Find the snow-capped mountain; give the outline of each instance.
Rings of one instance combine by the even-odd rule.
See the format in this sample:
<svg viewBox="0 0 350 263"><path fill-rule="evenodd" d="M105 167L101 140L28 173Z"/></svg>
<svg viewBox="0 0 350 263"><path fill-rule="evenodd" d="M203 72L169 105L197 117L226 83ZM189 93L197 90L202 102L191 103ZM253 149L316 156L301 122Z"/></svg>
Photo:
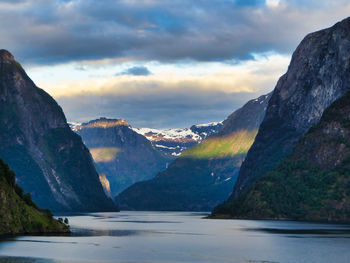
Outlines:
<svg viewBox="0 0 350 263"><path fill-rule="evenodd" d="M158 129L148 128L133 128L134 131L146 137L152 144L156 148L164 153L169 154L176 156L180 155L183 151L190 147L199 143L207 137L216 133L219 131L222 125L222 122L210 122L212 123L194 125L189 128Z"/></svg>

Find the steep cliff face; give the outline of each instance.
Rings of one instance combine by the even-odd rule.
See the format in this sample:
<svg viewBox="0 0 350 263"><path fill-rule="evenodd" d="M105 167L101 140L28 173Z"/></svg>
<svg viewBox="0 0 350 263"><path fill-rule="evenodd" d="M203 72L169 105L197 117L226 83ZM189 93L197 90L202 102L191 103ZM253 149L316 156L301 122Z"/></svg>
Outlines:
<svg viewBox="0 0 350 263"><path fill-rule="evenodd" d="M258 127L264 116L266 108L270 95L265 95L249 102L240 109L236 111L225 120L221 131L216 135L209 137L201 143L190 148L182 153L179 158L172 163L167 170L158 174L154 179L134 184L116 197L116 202L120 205L121 209L150 210L178 210L201 211L208 211L224 200L230 195L242 162L256 135Z"/></svg>
<svg viewBox="0 0 350 263"><path fill-rule="evenodd" d="M243 194L231 203L226 203L214 211L213 215L219 217L223 215L227 217L242 218L307 220L338 222L350 222L350 95L350 91L346 95L335 101L324 113L319 123L310 129L308 133L300 139L292 154L284 159L275 169L260 178L251 190Z"/></svg>
<svg viewBox="0 0 350 263"><path fill-rule="evenodd" d="M23 190L15 183L15 175L4 162L0 158L0 235L11 234L42 233L69 233L69 228L65 225L55 220L51 216L48 211L40 210L31 200L30 196L26 194L23 194Z"/></svg>
<svg viewBox="0 0 350 263"><path fill-rule="evenodd" d="M310 127L318 123L324 110L334 101L346 93L350 88L350 80L349 76L350 68L350 17L327 29L307 35L298 47L294 53L287 73L280 78L269 103L265 117L261 125L255 141L241 167L239 177L230 200L234 199L251 187L257 178L276 167L277 163L290 153L300 137L304 135Z"/></svg>
<svg viewBox="0 0 350 263"><path fill-rule="evenodd" d="M88 150L84 145L80 137L71 131L61 109L52 97L35 85L27 75L19 63L15 61L12 55L7 50L0 50L0 142L0 155L11 167L17 175L17 182L25 191L30 193L39 206L57 211L90 211L115 210L113 202L106 197L100 184Z"/></svg>
<svg viewBox="0 0 350 263"><path fill-rule="evenodd" d="M152 178L160 171L165 170L167 165L174 159L163 154L152 147L151 142L141 135L135 132L128 123L124 120L100 118L81 125L74 128L74 131L80 135L90 151L94 160L106 193L113 197L129 186L136 182Z"/></svg>

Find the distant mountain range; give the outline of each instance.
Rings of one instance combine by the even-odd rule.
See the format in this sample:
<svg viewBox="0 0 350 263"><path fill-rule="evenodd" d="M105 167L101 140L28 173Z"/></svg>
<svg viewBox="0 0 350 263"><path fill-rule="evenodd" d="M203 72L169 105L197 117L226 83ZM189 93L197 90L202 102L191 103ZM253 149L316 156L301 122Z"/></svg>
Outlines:
<svg viewBox="0 0 350 263"><path fill-rule="evenodd" d="M102 118L78 125L74 125L73 130L80 135L90 151L95 163L101 182L104 187L106 193L110 196L115 196L129 186L136 182L149 179L153 177L160 171L165 170L167 166L174 158L170 155L165 154L153 147L150 141L142 135L134 131L130 125L124 119L113 119Z"/></svg>
<svg viewBox="0 0 350 263"><path fill-rule="evenodd" d="M348 183L350 179L349 152L350 80L349 76L350 68L350 17L329 28L307 35L297 48L294 53L287 73L280 78L269 103L265 117L261 125L256 139L243 164L233 193L229 200L214 210L213 217L220 217L307 220L316 220L338 222L350 222L350 193Z"/></svg>
<svg viewBox="0 0 350 263"><path fill-rule="evenodd" d="M157 173L166 169L175 158L175 156L179 155L186 149L201 142L208 136L217 132L223 123L214 123L194 125L190 128L176 129L169 129L133 128L124 119L110 119L102 117L82 124L74 123L70 123L71 129L81 136L91 153L100 176L100 180L106 192L109 196L115 196L131 185L137 182L147 180L153 178Z"/></svg>
<svg viewBox="0 0 350 263"><path fill-rule="evenodd" d="M98 176L88 150L84 145L80 137L70 130L62 110L55 100L44 91L38 88L27 75L21 66L7 50L0 50L0 142L0 157L15 171L17 183L23 188L25 192L30 193L34 201L41 207L57 211L117 211L111 199L107 198L99 181Z"/></svg>
<svg viewBox="0 0 350 263"><path fill-rule="evenodd" d="M132 185L116 197L116 202L122 209L143 210L179 210L202 211L209 211L218 204L226 199L230 194L237 177L241 164L244 159L246 154L253 142L260 124L263 119L270 94L269 94L250 101L242 107L229 116L223 123L217 123L213 124L192 126L190 130L194 133L197 129L197 138L204 141L189 148L181 153L180 157L175 160L165 171L161 172L153 179ZM202 133L203 139L199 136ZM207 137L210 132L211 136ZM215 135L214 131L218 131Z"/></svg>
<svg viewBox="0 0 350 263"><path fill-rule="evenodd" d="M157 149L161 152L167 155L170 155L175 157L180 155L183 151L201 142L208 137L212 135L217 133L221 128L223 126L223 122L210 122L212 123L200 124L194 125L189 128L156 129L154 128L137 128L131 127L128 123L127 127L128 126L137 133L142 135L148 139L151 143L153 147ZM88 123L69 122L69 125L73 131L77 131ZM102 117L98 120L107 119L109 118Z"/></svg>
<svg viewBox="0 0 350 263"><path fill-rule="evenodd" d="M144 128L133 128L137 133L141 134L151 141L152 145L159 150L166 154L170 154L174 156L178 156L185 150L201 142L206 138L218 132L222 126L222 122L213 122L211 123L194 125L189 128L160 129Z"/></svg>

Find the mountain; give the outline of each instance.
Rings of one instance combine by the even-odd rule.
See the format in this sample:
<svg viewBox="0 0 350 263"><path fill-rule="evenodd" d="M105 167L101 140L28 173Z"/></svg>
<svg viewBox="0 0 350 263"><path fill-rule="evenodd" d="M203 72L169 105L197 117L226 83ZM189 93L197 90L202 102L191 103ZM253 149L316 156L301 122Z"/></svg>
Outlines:
<svg viewBox="0 0 350 263"><path fill-rule="evenodd" d="M156 149L154 149L151 143L148 139L134 131L130 125L125 120L119 119L111 119L101 118L74 127L73 130L82 137L83 141L88 147L93 158L102 183L107 194L111 196L115 196L129 186L136 182L149 179L153 177L160 171L165 170L167 166L173 159L173 157L167 156Z"/></svg>
<svg viewBox="0 0 350 263"><path fill-rule="evenodd" d="M0 159L0 235L17 234L40 233L69 233L69 228L62 223L53 219L49 211L39 209L33 202L29 194L23 194L23 190L15 182L15 174L10 170L9 166Z"/></svg>
<svg viewBox="0 0 350 263"><path fill-rule="evenodd" d="M324 110L328 107L337 99L344 95L350 88L349 74L350 70L350 17L331 27L308 35L304 38L294 53L287 73L279 79L268 106L266 115L261 125L255 141L248 153L246 158L242 165L237 182L230 200L233 200L252 187L257 178L274 168L286 155L290 154L300 138L313 126L319 122Z"/></svg>
<svg viewBox="0 0 350 263"><path fill-rule="evenodd" d="M218 132L222 126L222 122L213 122L211 123L194 125L189 128L167 129L139 128L133 128L135 132L136 132L146 137L151 142L154 147L165 154L174 156L178 156L185 150L199 143L208 137Z"/></svg>
<svg viewBox="0 0 350 263"><path fill-rule="evenodd" d="M84 145L80 137L70 130L62 110L53 98L37 87L27 75L21 66L7 50L0 50L0 142L0 157L13 169L17 176L17 182L24 190L32 195L34 201L41 207L57 211L116 211L115 206L111 200L107 198L100 183L88 150Z"/></svg>
<svg viewBox="0 0 350 263"><path fill-rule="evenodd" d="M264 95L255 100L251 100L240 109L231 114L223 123L221 130L217 135L210 136L202 142L184 151L165 171L161 172L154 178L150 180L136 183L128 188L116 197L116 201L121 209L144 210L175 210L208 211L224 200L230 195L242 162L256 135L260 123L263 119L270 95Z"/></svg>
<svg viewBox="0 0 350 263"><path fill-rule="evenodd" d="M300 139L292 154L288 156L272 171L262 176L252 188L232 202L223 205L214 211L213 217L226 217L260 219L281 219L338 222L349 223L350 218L350 96L350 90L346 95L337 100L328 108L324 112L320 122L309 130L307 134Z"/></svg>

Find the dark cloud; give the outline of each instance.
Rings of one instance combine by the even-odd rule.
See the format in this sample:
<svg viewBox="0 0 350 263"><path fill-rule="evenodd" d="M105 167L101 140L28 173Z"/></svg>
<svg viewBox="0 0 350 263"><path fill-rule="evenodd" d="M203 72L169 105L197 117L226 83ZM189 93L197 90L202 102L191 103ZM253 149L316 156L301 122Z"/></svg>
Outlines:
<svg viewBox="0 0 350 263"><path fill-rule="evenodd" d="M171 0L153 1L99 0L67 1L27 0L25 4L18 4L19 8L0 7L1 24L0 29L0 47L9 49L19 61L26 63L53 64L71 61L129 57L140 60L171 61L189 59L200 61L210 61L251 58L252 53L271 51L290 53L306 33L332 24L347 14L348 0L330 1L303 1L299 0L281 1L286 7L278 9L269 8L260 0L217 0L175 1ZM14 3L22 3L18 0Z"/></svg>
<svg viewBox="0 0 350 263"><path fill-rule="evenodd" d="M25 2L27 0L0 0L0 3L3 3L16 4Z"/></svg>
<svg viewBox="0 0 350 263"><path fill-rule="evenodd" d="M256 6L263 5L265 4L265 0L237 0L234 2L238 5L243 6Z"/></svg>
<svg viewBox="0 0 350 263"><path fill-rule="evenodd" d="M147 67L141 66L134 66L136 67L132 67L120 73L115 74L118 75L126 75L143 76L147 76L152 74Z"/></svg>
<svg viewBox="0 0 350 263"><path fill-rule="evenodd" d="M224 119L236 109L240 107L250 99L257 97L261 94L247 93L235 93L229 94L217 91L207 92L194 92L189 91L180 93L162 92L149 94L129 95L81 95L73 97L63 97L56 99L64 110L69 121L77 121L84 122L102 116L114 118L125 118L132 126L137 127L169 128L170 127L189 127L194 124L203 123L214 121L220 121Z"/></svg>

